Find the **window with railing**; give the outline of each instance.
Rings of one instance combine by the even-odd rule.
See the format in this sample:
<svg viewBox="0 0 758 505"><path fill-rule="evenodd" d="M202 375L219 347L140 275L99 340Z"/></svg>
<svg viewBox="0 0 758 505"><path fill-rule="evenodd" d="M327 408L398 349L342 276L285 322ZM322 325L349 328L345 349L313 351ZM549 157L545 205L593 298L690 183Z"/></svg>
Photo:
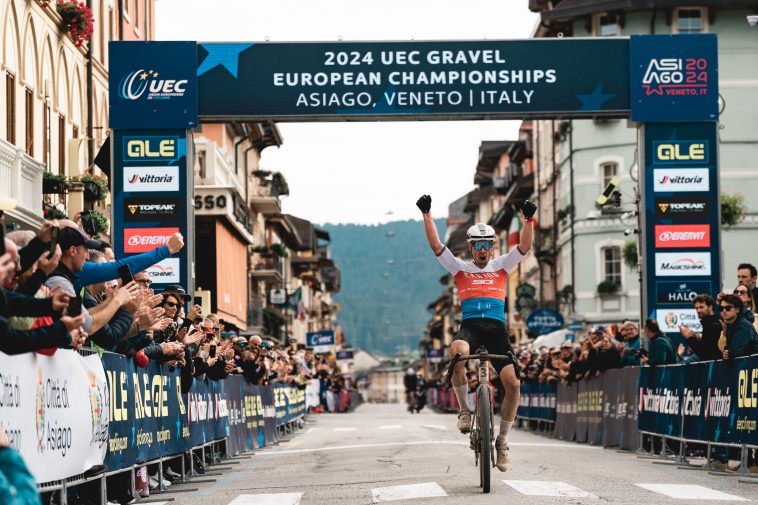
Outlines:
<svg viewBox="0 0 758 505"><path fill-rule="evenodd" d="M608 185L612 179L618 175L618 164L614 162L605 162L600 165L601 185L601 191L605 189Z"/></svg>

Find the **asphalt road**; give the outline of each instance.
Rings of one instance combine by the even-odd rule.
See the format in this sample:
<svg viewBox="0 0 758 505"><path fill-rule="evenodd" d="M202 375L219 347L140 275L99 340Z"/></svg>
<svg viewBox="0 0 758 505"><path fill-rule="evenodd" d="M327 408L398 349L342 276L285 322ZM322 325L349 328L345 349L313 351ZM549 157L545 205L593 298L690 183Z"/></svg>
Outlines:
<svg viewBox="0 0 758 505"><path fill-rule="evenodd" d="M190 492L170 492L151 497L151 501L172 498L175 505L354 505L393 501L405 504L504 504L519 503L542 504L612 503L627 504L671 503L726 503L730 501L758 500L758 484L739 483L737 476L715 476L703 471L681 470L675 466L658 464L631 454L559 441L518 429L510 437L512 467L506 474L493 469L491 494L483 495L478 485L478 472L466 437L455 430L456 416L433 413L428 410L412 415L405 412L402 405L367 405L360 406L354 413L311 415L305 428L278 446L257 451L254 455L237 459L214 477L197 477L211 482L181 484L172 489L197 489Z"/></svg>

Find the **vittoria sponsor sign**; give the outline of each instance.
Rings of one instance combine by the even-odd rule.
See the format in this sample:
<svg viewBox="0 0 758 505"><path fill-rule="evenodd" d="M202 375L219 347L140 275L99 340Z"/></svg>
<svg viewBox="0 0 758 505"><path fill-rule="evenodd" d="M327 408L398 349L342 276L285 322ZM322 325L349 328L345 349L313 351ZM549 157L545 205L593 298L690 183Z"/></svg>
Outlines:
<svg viewBox="0 0 758 505"><path fill-rule="evenodd" d="M706 224L698 225L655 225L655 231L656 247L661 248L710 247L710 226Z"/></svg>
<svg viewBox="0 0 758 505"><path fill-rule="evenodd" d="M123 169L123 184L124 192L167 192L179 191L179 176L178 167L174 166L144 166L137 167L125 166Z"/></svg>
<svg viewBox="0 0 758 505"><path fill-rule="evenodd" d="M705 252L699 253L691 252L684 252L680 253L655 253L655 263L656 275L661 276L707 276L711 275L711 252Z"/></svg>
<svg viewBox="0 0 758 505"><path fill-rule="evenodd" d="M654 169L654 192L684 192L686 191L701 192L709 191L709 184L708 169Z"/></svg>

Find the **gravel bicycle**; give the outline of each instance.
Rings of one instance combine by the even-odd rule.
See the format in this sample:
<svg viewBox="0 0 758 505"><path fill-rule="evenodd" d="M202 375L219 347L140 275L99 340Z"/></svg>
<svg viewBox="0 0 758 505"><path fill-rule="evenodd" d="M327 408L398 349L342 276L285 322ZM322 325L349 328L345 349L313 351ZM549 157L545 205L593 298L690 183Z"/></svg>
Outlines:
<svg viewBox="0 0 758 505"><path fill-rule="evenodd" d="M474 353L464 357L458 352L451 361L446 377L446 383L450 382L455 365L459 362L470 360L479 360L478 367L479 384L476 390L475 397L476 404L474 414L475 418L470 433L470 448L475 452L475 464L480 470L480 486L485 494L490 492L490 480L491 470L495 465L493 446L493 431L494 417L492 406L492 394L489 384L489 364L492 359L501 359L508 360L517 367L517 362L514 355L510 352L506 355L489 354L485 347L481 347Z"/></svg>

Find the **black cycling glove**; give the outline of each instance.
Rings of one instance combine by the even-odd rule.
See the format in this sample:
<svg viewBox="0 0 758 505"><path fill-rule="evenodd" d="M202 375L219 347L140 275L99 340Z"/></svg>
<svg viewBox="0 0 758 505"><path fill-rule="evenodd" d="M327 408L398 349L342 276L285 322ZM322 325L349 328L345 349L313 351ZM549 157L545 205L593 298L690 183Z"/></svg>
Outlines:
<svg viewBox="0 0 758 505"><path fill-rule="evenodd" d="M429 213L431 206L431 200L432 202L431 196L427 195L423 195L417 200L416 205L420 209L422 213Z"/></svg>
<svg viewBox="0 0 758 505"><path fill-rule="evenodd" d="M520 209L526 219L531 219L534 215L537 209L537 205L527 199L520 205Z"/></svg>

